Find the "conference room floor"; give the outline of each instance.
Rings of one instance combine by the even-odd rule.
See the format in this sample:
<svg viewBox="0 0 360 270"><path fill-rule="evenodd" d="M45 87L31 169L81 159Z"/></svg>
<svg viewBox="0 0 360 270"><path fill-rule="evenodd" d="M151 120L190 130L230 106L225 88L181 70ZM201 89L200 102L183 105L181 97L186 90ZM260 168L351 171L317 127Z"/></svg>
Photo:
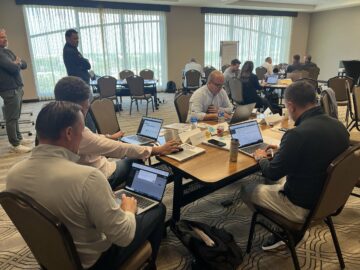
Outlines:
<svg viewBox="0 0 360 270"><path fill-rule="evenodd" d="M181 213L182 219L192 219L225 228L234 235L236 241L244 250L247 242L248 233L250 226L251 212L243 203L240 197L240 191L243 185L250 181L255 181L259 178L259 174L253 174L246 178L241 185L237 182L184 207ZM305 234L304 240L299 244L297 251L302 269L340 269L330 233L326 226L315 226ZM360 269L360 199L351 196L340 216L333 218L347 269ZM39 269L37 263L18 232L2 209L0 207L0 269ZM261 247L261 242L268 234L258 226L252 251L252 254L244 256L244 263L237 269L294 269L288 249L284 249L278 252L262 252ZM167 238L163 239L157 263L158 269L191 269L192 256L169 229ZM29 154L17 155L8 152L9 147L6 136L0 136L0 192L5 188L5 177L9 168L13 165L29 156ZM139 105L140 112L133 111L131 117L129 113L129 98L123 98L124 110L118 119L122 130L129 134L135 133L142 114L145 110L146 104ZM166 125L178 121L173 102L174 94L160 93L159 99L166 102L160 104L159 111L149 112L149 116L163 118ZM172 184L169 184L163 201L167 207L167 218L172 212ZM35 115L30 118L35 119L38 112L45 102L25 103L23 111L33 111ZM233 199L233 204L225 209L220 203L226 199ZM32 125L22 125L23 129L27 128L34 130ZM340 111L342 120L345 112ZM22 118L30 117L26 115Z"/></svg>

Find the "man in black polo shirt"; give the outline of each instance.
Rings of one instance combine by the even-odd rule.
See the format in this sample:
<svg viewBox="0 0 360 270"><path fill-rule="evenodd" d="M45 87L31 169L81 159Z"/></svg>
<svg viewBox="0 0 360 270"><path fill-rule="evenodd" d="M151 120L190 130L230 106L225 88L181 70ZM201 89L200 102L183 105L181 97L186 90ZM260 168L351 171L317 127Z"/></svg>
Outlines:
<svg viewBox="0 0 360 270"><path fill-rule="evenodd" d="M265 184L256 184L245 187L244 198L245 203L255 204L270 209L275 212L294 222L303 223L309 212L315 205L323 188L326 177L326 171L329 165L335 158L349 147L349 134L343 124L323 113L321 107L317 105L315 90L308 82L295 82L285 90L285 104L291 117L295 122L295 128L288 131L283 135L279 148L275 146L270 146L275 152L273 159L268 159L268 150L257 150L254 155L255 159L259 161L260 168L265 178ZM276 248L284 243L272 235L262 247L265 250Z"/></svg>

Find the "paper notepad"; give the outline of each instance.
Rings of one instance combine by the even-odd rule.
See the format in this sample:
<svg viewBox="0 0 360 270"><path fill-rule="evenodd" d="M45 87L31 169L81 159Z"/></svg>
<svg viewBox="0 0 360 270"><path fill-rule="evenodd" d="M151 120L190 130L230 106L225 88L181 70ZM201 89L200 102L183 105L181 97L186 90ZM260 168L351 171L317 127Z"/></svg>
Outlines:
<svg viewBox="0 0 360 270"><path fill-rule="evenodd" d="M179 146L184 149L183 150L183 151L178 152L167 155L167 157L171 158L180 162L183 162L192 158L196 156L205 152L205 149L199 147L193 146L189 144L183 144Z"/></svg>

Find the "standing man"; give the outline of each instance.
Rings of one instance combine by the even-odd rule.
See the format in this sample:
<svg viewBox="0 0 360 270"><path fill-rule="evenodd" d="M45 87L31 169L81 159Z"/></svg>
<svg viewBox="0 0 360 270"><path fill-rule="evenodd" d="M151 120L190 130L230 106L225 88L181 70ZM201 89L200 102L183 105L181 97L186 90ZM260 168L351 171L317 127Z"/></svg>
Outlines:
<svg viewBox="0 0 360 270"><path fill-rule="evenodd" d="M8 42L5 29L0 29L0 95L4 101L4 105L3 110L6 123L6 130L9 142L12 146L10 151L17 153L25 153L30 152L32 148L25 145L32 143L32 140L24 139L21 135L18 122L20 117L21 111L23 93L23 84L20 71L27 68L26 62L15 55L12 51L7 48Z"/></svg>
<svg viewBox="0 0 360 270"><path fill-rule="evenodd" d="M89 60L83 57L81 53L78 50L79 39L78 32L74 29L68 29L65 33L66 44L64 45L63 52L63 59L67 72L68 76L73 76L81 78L85 83L89 84L90 76L89 71L91 67ZM85 116L85 124L91 131L96 132L96 128L94 122L89 113ZM90 97L90 103L92 100L92 94Z"/></svg>
<svg viewBox="0 0 360 270"><path fill-rule="evenodd" d="M262 67L266 68L267 72L266 71L266 75L271 75L273 74L273 70L272 59L271 57L267 57L265 60L265 61L262 66Z"/></svg>
<svg viewBox="0 0 360 270"><path fill-rule="evenodd" d="M241 62L237 59L233 59L231 62L231 64L224 72L225 86L225 90L229 97L231 94L231 93L229 85L229 81L233 78L240 78L240 69L239 69Z"/></svg>

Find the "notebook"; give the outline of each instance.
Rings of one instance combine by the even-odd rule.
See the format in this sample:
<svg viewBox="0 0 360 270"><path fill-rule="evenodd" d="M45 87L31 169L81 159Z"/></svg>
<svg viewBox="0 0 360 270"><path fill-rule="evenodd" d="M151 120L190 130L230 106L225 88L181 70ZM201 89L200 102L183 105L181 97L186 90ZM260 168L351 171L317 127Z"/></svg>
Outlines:
<svg viewBox="0 0 360 270"><path fill-rule="evenodd" d="M233 115L229 123L232 124L247 120L250 118L252 111L255 107L256 103L250 103L252 104L242 105L238 105L235 110Z"/></svg>
<svg viewBox="0 0 360 270"><path fill-rule="evenodd" d="M121 198L122 194L133 197L137 200L138 208L136 214L140 214L150 209L159 204L162 200L166 186L169 172L164 171L159 169L136 163L132 163L130 174L126 184L125 188L117 191L115 193L116 200L121 204Z"/></svg>
<svg viewBox="0 0 360 270"><path fill-rule="evenodd" d="M278 75L276 74L272 75L269 75L267 78L266 82L269 84L277 84L278 82Z"/></svg>
<svg viewBox="0 0 360 270"><path fill-rule="evenodd" d="M180 145L180 147L184 150L170 154L167 155L167 157L171 158L180 162L183 162L192 158L205 152L205 149L195 146L185 143Z"/></svg>
<svg viewBox="0 0 360 270"><path fill-rule="evenodd" d="M149 117L142 117L142 118L137 131L137 134L135 135L126 136L121 139L121 141L128 143L140 145L148 144L149 143L154 142L157 140L163 121L162 119L153 118Z"/></svg>
<svg viewBox="0 0 360 270"><path fill-rule="evenodd" d="M251 121L243 122L229 126L229 130L232 138L239 140L239 151L247 155L252 156L255 151L260 148L265 149L268 145L264 141L257 122L255 119Z"/></svg>

